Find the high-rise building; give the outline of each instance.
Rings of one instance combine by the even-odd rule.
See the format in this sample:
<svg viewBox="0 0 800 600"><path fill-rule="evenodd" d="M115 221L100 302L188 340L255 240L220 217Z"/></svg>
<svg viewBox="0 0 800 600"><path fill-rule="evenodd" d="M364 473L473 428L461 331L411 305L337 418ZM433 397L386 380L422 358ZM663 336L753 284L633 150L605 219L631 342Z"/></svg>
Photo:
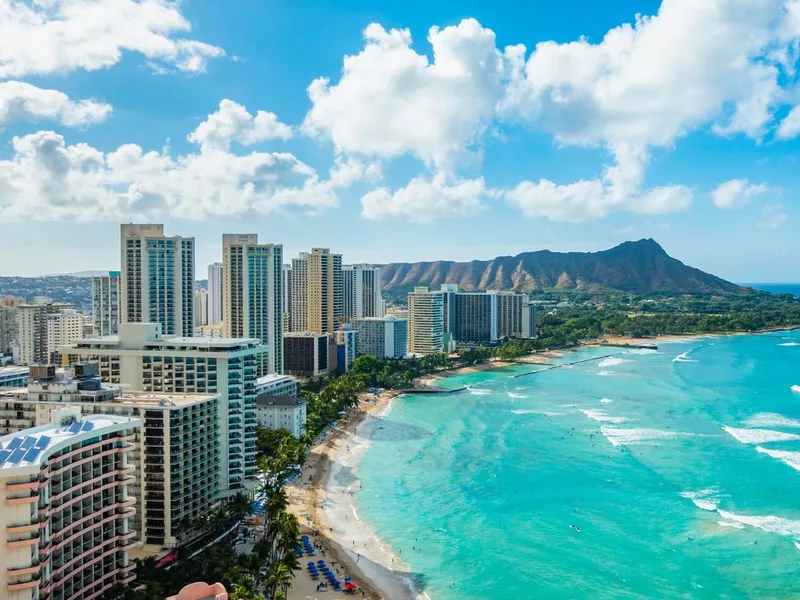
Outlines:
<svg viewBox="0 0 800 600"><path fill-rule="evenodd" d="M194 277L195 247L194 238L184 238L180 236L165 237L163 224L122 224L121 232L120 323L161 323L165 335L192 336L194 328Z"/></svg>
<svg viewBox="0 0 800 600"><path fill-rule="evenodd" d="M338 370L342 372L348 371L350 366L358 354L358 332L354 329L349 324L345 324L341 329L330 335L332 348L329 351L329 370L332 371ZM335 363L331 360L335 357Z"/></svg>
<svg viewBox="0 0 800 600"><path fill-rule="evenodd" d="M102 382L126 385L131 389L149 392L199 394L215 394L219 395L218 428L220 443L220 455L218 463L221 494L224 498L245 490L246 484L255 477L255 403L256 365L264 361L269 349L256 339L208 338L164 336L160 324L120 324L119 336L81 340L61 350L71 364L88 361L99 362Z"/></svg>
<svg viewBox="0 0 800 600"><path fill-rule="evenodd" d="M459 292L454 294L454 301L452 305L448 304L448 311L452 308L453 336L457 343L468 345L492 345L498 341L498 327L497 294Z"/></svg>
<svg viewBox="0 0 800 600"><path fill-rule="evenodd" d="M292 331L298 332L307 331L318 333L332 333L342 324L344 303L343 292L342 259L341 254L331 254L328 248L313 248L310 253L300 253L299 257L292 260Z"/></svg>
<svg viewBox="0 0 800 600"><path fill-rule="evenodd" d="M387 317L369 317L352 320L351 324L358 333L357 346L359 355L370 355L379 358L402 358L407 353L408 339L408 320L389 316Z"/></svg>
<svg viewBox="0 0 800 600"><path fill-rule="evenodd" d="M283 247L279 244L259 244L257 234L224 234L223 239L223 336L235 338L256 338L269 348L265 363L259 366L258 375L283 372Z"/></svg>
<svg viewBox="0 0 800 600"><path fill-rule="evenodd" d="M215 262L208 266L208 270L207 289L209 297L208 304L208 324L211 325L222 323L223 317L222 283L223 275L223 268L221 262Z"/></svg>
<svg viewBox="0 0 800 600"><path fill-rule="evenodd" d="M329 371L329 335L310 332L291 332L284 335L284 365L286 373L299 376L314 377L327 375Z"/></svg>
<svg viewBox="0 0 800 600"><path fill-rule="evenodd" d="M194 311L194 324L195 328L201 328L209 324L208 320L209 308L209 295L207 291L203 290L195 290Z"/></svg>
<svg viewBox="0 0 800 600"><path fill-rule="evenodd" d="M18 341L20 349L19 363L23 365L43 364L49 362L48 341L48 315L54 315L64 312L73 311L73 305L65 303L54 303L48 299L41 298L34 300L35 304L24 304L17 307L18 324L17 329Z"/></svg>
<svg viewBox="0 0 800 600"><path fill-rule="evenodd" d="M0 356L7 354L11 354L12 346L18 342L18 310L16 306L0 306Z"/></svg>
<svg viewBox="0 0 800 600"><path fill-rule="evenodd" d="M181 524L183 520L197 521L207 516L217 508L219 503L219 473L218 396L214 394L188 394L136 392L101 384L97 377L98 363L75 364L73 371L59 370L51 366L39 366L31 368L32 380L22 389L0 389L0 434L12 433L51 422L53 413L67 406L77 407L83 415L99 414L138 418L142 424L135 436L133 449L129 458L136 479L129 487L130 494L136 498L137 512L132 516L130 525L146 548L154 551L178 545Z"/></svg>
<svg viewBox="0 0 800 600"><path fill-rule="evenodd" d="M343 300L344 320L348 321L355 318L376 317L382 317L384 308L381 293L381 268L358 264L344 266L342 270L343 278Z"/></svg>
<svg viewBox="0 0 800 600"><path fill-rule="evenodd" d="M88 318L72 310L46 315L47 341L47 363L51 362L59 348L70 343L75 340L83 338L84 325Z"/></svg>
<svg viewBox="0 0 800 600"><path fill-rule="evenodd" d="M444 341L444 316L443 291L429 291L427 287L415 287L408 297L408 351L412 354L424 355L440 353L445 350Z"/></svg>
<svg viewBox="0 0 800 600"><path fill-rule="evenodd" d="M284 331L287 332L293 331L292 326L291 312L292 308L292 267L288 264L284 264L282 268L283 280L283 296L284 318Z"/></svg>
<svg viewBox="0 0 800 600"><path fill-rule="evenodd" d="M0 437L0 530L4 539L0 552L0 596L8 600L61 600L102 598L112 587L130 584L135 578L135 563L129 560L128 551L134 547L136 531L129 527L136 500L128 491L134 482L133 467L128 461L134 435L141 425L138 419L107 415L95 415L80 419L80 410L73 408L63 408L52 413L52 423Z"/></svg>
<svg viewBox="0 0 800 600"><path fill-rule="evenodd" d="M106 275L92 277L92 306L93 328L94 335L115 335L118 331L120 300L120 271L111 271Z"/></svg>
<svg viewBox="0 0 800 600"><path fill-rule="evenodd" d="M537 305L531 302L527 302L522 305L521 334L520 338L527 339L533 339L537 337Z"/></svg>

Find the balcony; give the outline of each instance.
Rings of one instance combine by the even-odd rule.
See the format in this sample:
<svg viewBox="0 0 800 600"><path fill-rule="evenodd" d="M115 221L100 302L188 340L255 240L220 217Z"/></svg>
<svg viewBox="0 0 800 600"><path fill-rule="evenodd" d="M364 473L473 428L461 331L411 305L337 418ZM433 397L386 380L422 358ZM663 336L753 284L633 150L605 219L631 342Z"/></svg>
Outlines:
<svg viewBox="0 0 800 600"><path fill-rule="evenodd" d="M6 544L9 548L19 548L29 546L33 546L38 544L40 537L37 532L37 534L20 540L7 541Z"/></svg>
<svg viewBox="0 0 800 600"><path fill-rule="evenodd" d="M39 496L38 492L31 492L28 496L14 497L7 497L5 502L9 505L32 504L38 502Z"/></svg>
<svg viewBox="0 0 800 600"><path fill-rule="evenodd" d="M30 589L35 588L39 586L40 578L36 576L21 582L7 583L7 589L11 591L18 591Z"/></svg>

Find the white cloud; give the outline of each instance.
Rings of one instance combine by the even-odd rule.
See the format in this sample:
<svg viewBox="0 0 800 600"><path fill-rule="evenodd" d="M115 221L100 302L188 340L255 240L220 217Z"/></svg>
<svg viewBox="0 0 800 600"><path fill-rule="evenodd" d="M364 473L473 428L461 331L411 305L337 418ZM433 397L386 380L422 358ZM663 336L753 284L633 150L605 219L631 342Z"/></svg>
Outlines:
<svg viewBox="0 0 800 600"><path fill-rule="evenodd" d="M168 0L0 0L0 77L17 77L67 72L79 69L94 70L110 67L119 62L123 51L138 52L162 69L166 64L182 72L194 73L204 71L207 59L225 55L221 48L201 42L175 36L190 31L191 26L179 10L179 3Z"/></svg>
<svg viewBox="0 0 800 600"><path fill-rule="evenodd" d="M800 104L791 110L780 124L776 134L778 138L787 140L792 139L800 135Z"/></svg>
<svg viewBox="0 0 800 600"><path fill-rule="evenodd" d="M70 127L76 127L99 123L105 119L112 110L110 105L92 100L73 101L65 94L59 91L42 89L27 83L15 81L0 82L0 128L6 123L16 119L51 119Z"/></svg>
<svg viewBox="0 0 800 600"><path fill-rule="evenodd" d="M362 214L365 218L375 220L400 219L417 222L429 222L441 218L461 217L475 214L483 208L483 199L493 194L486 189L483 178L449 181L445 173L439 172L430 178L418 177L411 180L407 186L392 192L384 188L371 191L362 197Z"/></svg>
<svg viewBox="0 0 800 600"><path fill-rule="evenodd" d="M762 208L760 221L757 223L759 227L767 229L780 229L788 220L788 215L783 210L783 206L780 204L775 204L773 205L767 205Z"/></svg>
<svg viewBox="0 0 800 600"><path fill-rule="evenodd" d="M199 220L226 217L243 217L268 214L296 207L310 214L339 205L337 191L375 173L375 166L355 161L336 161L327 180L321 180L316 171L289 153L254 152L239 155L205 142L197 153L173 156L168 149L147 152L135 144L125 144L108 154L83 143L68 145L60 134L50 131L39 132L13 139L13 157L0 161L0 222L27 220L102 220L178 218Z"/></svg>
<svg viewBox="0 0 800 600"><path fill-rule="evenodd" d="M721 184L711 192L712 201L716 207L724 209L741 208L747 204L751 198L762 195L768 191L768 186L761 184L752 184L746 179L733 179Z"/></svg>
<svg viewBox="0 0 800 600"><path fill-rule="evenodd" d="M364 30L365 47L358 55L345 57L343 71L338 83L333 84L326 78L315 79L308 89L313 106L305 118L305 132L330 138L340 152L389 157L411 153L429 165L448 168L467 153L470 145L476 141L494 115L496 104L502 95L503 59L495 44L495 34L472 19L466 19L456 26L430 29L428 38L433 50L433 61L411 49L412 38L408 30L393 29L388 31L374 22Z"/></svg>
<svg viewBox="0 0 800 600"><path fill-rule="evenodd" d="M220 102L218 111L211 114L186 138L190 141L199 144L204 151L213 149L227 151L234 140L244 145L249 145L273 139L288 139L292 137L292 132L289 126L279 122L275 114L263 111L258 111L255 117L249 114L245 107L228 99L224 99Z"/></svg>
<svg viewBox="0 0 800 600"><path fill-rule="evenodd" d="M553 221L578 222L602 218L615 211L626 211L644 214L664 214L679 211L688 207L692 201L692 191L685 186L675 185L653 188L643 193L621 195L617 193L612 185L599 179L583 180L573 183L560 185L542 178L539 182L524 181L504 193L506 200L521 210L526 217L533 218L543 217Z"/></svg>

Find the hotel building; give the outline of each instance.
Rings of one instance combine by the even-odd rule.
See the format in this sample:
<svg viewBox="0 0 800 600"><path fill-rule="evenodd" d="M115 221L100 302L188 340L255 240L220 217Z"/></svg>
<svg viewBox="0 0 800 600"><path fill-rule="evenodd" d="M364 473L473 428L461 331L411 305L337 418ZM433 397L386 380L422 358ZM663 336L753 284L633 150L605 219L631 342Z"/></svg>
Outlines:
<svg viewBox="0 0 800 600"><path fill-rule="evenodd" d="M120 299L120 271L111 271L106 275L92 277L92 307L93 329L94 335L114 335L118 331Z"/></svg>
<svg viewBox="0 0 800 600"><path fill-rule="evenodd" d="M387 317L370 317L355 319L350 323L358 333L357 346L359 355L370 355L379 358L401 358L406 355L408 343L408 320L391 316Z"/></svg>
<svg viewBox="0 0 800 600"><path fill-rule="evenodd" d="M222 323L223 318L222 305L222 278L223 276L222 263L216 262L208 266L207 286L208 296L208 325L216 325Z"/></svg>
<svg viewBox="0 0 800 600"><path fill-rule="evenodd" d="M142 423L136 419L106 415L94 415L81 419L78 410L66 408L53 412L53 422L34 428L0 437L0 595L4 600L92 600L102 598L113 586L130 584L135 578L135 564L128 559L128 551L134 546L136 531L129 527L129 521L135 510L135 499L128 491L134 480L133 466L128 463L128 455L135 447L132 443L136 431Z"/></svg>
<svg viewBox="0 0 800 600"><path fill-rule="evenodd" d="M331 254L328 248L315 248L309 253L300 253L299 257L292 260L292 301L291 314L292 332L333 333L342 322L344 309L342 263L342 256L338 254Z"/></svg>
<svg viewBox="0 0 800 600"><path fill-rule="evenodd" d="M413 292L408 295L408 350L410 354L424 355L440 353L444 351L444 294L440 291L429 291L427 287L415 287Z"/></svg>
<svg viewBox="0 0 800 600"><path fill-rule="evenodd" d="M262 394L276 396L297 396L298 390L298 382L297 378L290 375L282 374L268 374L257 379L255 388L257 396Z"/></svg>
<svg viewBox="0 0 800 600"><path fill-rule="evenodd" d="M497 294L475 293L464 293L458 292L452 295L452 303L448 303L448 309L452 322L452 332L454 340L459 344L468 345L489 345L496 344L498 340L498 311Z"/></svg>
<svg viewBox="0 0 800 600"><path fill-rule="evenodd" d="M26 386L30 377L30 370L28 367L14 366L0 366L0 388L14 388Z"/></svg>
<svg viewBox="0 0 800 600"><path fill-rule="evenodd" d="M256 339L245 339L163 336L160 324L120 324L120 335L83 339L61 350L62 355L67 355L70 364L90 361L99 362L101 380L107 383L128 385L131 389L152 393L214 394L218 396L217 429L220 441L219 471L220 495L224 498L246 490L246 484L256 475L255 456L255 401L256 367L269 350Z"/></svg>
<svg viewBox="0 0 800 600"><path fill-rule="evenodd" d="M314 377L327 375L329 371L329 335L310 332L291 332L284 334L284 364L285 370L288 374L308 377Z"/></svg>
<svg viewBox="0 0 800 600"><path fill-rule="evenodd" d="M194 238L184 238L180 236L165 237L163 224L122 224L121 232L120 323L160 323L165 335L190 336L194 330L194 271L195 249Z"/></svg>
<svg viewBox="0 0 800 600"><path fill-rule="evenodd" d="M256 338L269 348L265 362L258 365L258 375L283 372L283 247L279 244L259 244L257 234L224 234L223 239L223 335L232 338Z"/></svg>
<svg viewBox="0 0 800 600"><path fill-rule="evenodd" d="M306 421L306 401L293 396L274 396L265 394L256 397L256 414L259 425L267 429L275 430L282 429L288 430L294 437L299 439L305 431Z"/></svg>
<svg viewBox="0 0 800 600"><path fill-rule="evenodd" d="M381 268L358 264L356 265L347 265L342 268L343 282L343 319L348 322L355 318L376 317L382 317L384 306L381 294Z"/></svg>
<svg viewBox="0 0 800 600"><path fill-rule="evenodd" d="M41 364L49 362L48 341L48 316L73 311L74 305L65 303L53 303L50 299L44 298L34 299L34 304L23 304L16 307L18 319L17 333L20 350L19 362L23 365Z"/></svg>

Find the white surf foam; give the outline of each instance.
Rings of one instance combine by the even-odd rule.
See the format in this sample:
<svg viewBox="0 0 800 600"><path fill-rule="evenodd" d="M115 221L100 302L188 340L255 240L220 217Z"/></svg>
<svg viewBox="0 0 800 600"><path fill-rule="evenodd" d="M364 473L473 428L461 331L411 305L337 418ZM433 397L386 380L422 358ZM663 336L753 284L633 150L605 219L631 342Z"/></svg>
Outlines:
<svg viewBox="0 0 800 600"><path fill-rule="evenodd" d="M587 417L595 421L619 424L628 421L628 418L609 415L604 411L589 409L580 409Z"/></svg>
<svg viewBox="0 0 800 600"><path fill-rule="evenodd" d="M692 435L654 429L638 428L622 428L605 425L603 425L600 430L603 434L613 446L617 446L640 445L650 441L673 438L679 435Z"/></svg>
<svg viewBox="0 0 800 600"><path fill-rule="evenodd" d="M722 429L739 441L746 444L760 444L772 442L776 442L796 440L800 439L800 436L795 434L764 429L751 429L735 428L726 426Z"/></svg>
<svg viewBox="0 0 800 600"><path fill-rule="evenodd" d="M756 449L758 452L766 454L771 457L782 461L789 466L796 470L800 471L800 452L794 451L787 451L767 449L761 446L757 446Z"/></svg>
<svg viewBox="0 0 800 600"><path fill-rule="evenodd" d="M519 394L512 392L508 392L508 397L516 399L523 399L527 398L527 396L520 394Z"/></svg>
<svg viewBox="0 0 800 600"><path fill-rule="evenodd" d="M607 398L603 398L599 400L601 404L608 404L613 402L613 399Z"/></svg>
<svg viewBox="0 0 800 600"><path fill-rule="evenodd" d="M793 347L800 346L800 343L796 342L785 342L787 343L782 343L778 344L779 346L786 347Z"/></svg>
<svg viewBox="0 0 800 600"><path fill-rule="evenodd" d="M613 374L611 371L602 370L598 372L599 377L600 376L609 376Z"/></svg>
<svg viewBox="0 0 800 600"><path fill-rule="evenodd" d="M693 353L694 348L677 356L673 360L673 362L680 362L693 363L699 361L690 358L691 351Z"/></svg>
<svg viewBox="0 0 800 600"><path fill-rule="evenodd" d="M747 419L744 423L750 427L775 427L796 428L800 428L800 420L789 418L776 413L759 413Z"/></svg>
<svg viewBox="0 0 800 600"><path fill-rule="evenodd" d="M795 393L800 394L800 385L792 385L790 389L791 389L791 391Z"/></svg>
<svg viewBox="0 0 800 600"><path fill-rule="evenodd" d="M800 550L800 543L796 542L794 542L795 547L799 550Z"/></svg>
<svg viewBox="0 0 800 600"><path fill-rule="evenodd" d="M688 491L680 492L680 496L691 500L700 509L708 511L716 511L719 503L718 492L717 488L710 488L694 492Z"/></svg>
<svg viewBox="0 0 800 600"><path fill-rule="evenodd" d="M726 511L719 509L718 514L728 521L736 522L768 532L784 536L800 536L800 521L796 521L772 515L762 516L754 516L742 515Z"/></svg>
<svg viewBox="0 0 800 600"><path fill-rule="evenodd" d="M474 388L469 388L470 394L475 395L482 396L491 394L491 390L486 389Z"/></svg>
<svg viewBox="0 0 800 600"><path fill-rule="evenodd" d="M745 525L741 523L734 521L718 521L717 524L723 527L733 528L740 529L744 529Z"/></svg>
<svg viewBox="0 0 800 600"><path fill-rule="evenodd" d="M610 357L601 361L598 365L601 369L605 368L619 365L629 361L615 357Z"/></svg>
<svg viewBox="0 0 800 600"><path fill-rule="evenodd" d="M532 410L515 409L510 411L511 413L519 415L530 414L540 414L540 411Z"/></svg>
<svg viewBox="0 0 800 600"><path fill-rule="evenodd" d="M658 350L653 349L649 348L638 348L636 349L632 349L625 352L625 354L638 355L661 354Z"/></svg>

